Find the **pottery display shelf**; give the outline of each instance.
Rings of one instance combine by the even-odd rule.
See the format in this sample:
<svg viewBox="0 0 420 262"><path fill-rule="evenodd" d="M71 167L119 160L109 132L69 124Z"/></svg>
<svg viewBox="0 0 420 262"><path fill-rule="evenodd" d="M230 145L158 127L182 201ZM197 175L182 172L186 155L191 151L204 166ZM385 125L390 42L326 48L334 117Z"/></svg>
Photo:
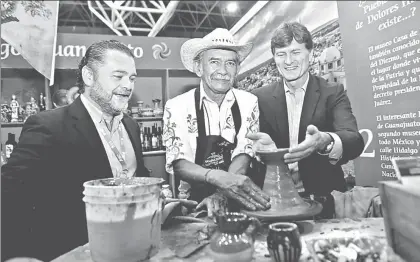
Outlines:
<svg viewBox="0 0 420 262"><path fill-rule="evenodd" d="M288 151L288 149L275 149L277 150L263 151L257 151L257 154L260 158L267 166L263 188L263 191L269 195L271 199L271 209L264 211L252 211L242 210L243 213L257 218L263 221L291 221L309 219L318 214L322 211L322 206L319 202L309 199L305 199L301 198L296 189L293 180L292 180L288 166L284 161L284 156Z"/></svg>

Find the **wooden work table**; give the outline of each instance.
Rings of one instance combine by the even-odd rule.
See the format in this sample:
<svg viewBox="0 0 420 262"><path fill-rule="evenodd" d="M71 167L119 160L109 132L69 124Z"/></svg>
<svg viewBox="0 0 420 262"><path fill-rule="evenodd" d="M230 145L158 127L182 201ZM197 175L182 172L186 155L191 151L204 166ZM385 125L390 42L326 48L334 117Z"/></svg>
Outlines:
<svg viewBox="0 0 420 262"><path fill-rule="evenodd" d="M352 236L374 236L386 239L383 218L364 218L362 219L340 219L322 220L314 221L310 220L298 222L301 232L301 239L303 247L300 261L313 261L310 256L306 243L306 241L317 238ZM194 241L194 234L206 225L202 223L182 223L162 230L162 237L161 248L158 254L151 258L151 262L164 261L214 261L205 253L205 248L196 252L188 258L180 258L176 257L174 250L176 246L189 241ZM51 262L92 262L87 244L71 251L55 259ZM257 235L255 244L254 261L268 262L272 260L268 257L268 253L266 241L266 233L262 232Z"/></svg>

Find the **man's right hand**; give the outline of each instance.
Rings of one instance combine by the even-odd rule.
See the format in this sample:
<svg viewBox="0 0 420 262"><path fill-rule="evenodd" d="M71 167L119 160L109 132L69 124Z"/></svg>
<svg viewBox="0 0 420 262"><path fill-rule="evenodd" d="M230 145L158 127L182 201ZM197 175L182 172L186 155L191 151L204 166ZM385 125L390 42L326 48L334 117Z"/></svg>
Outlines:
<svg viewBox="0 0 420 262"><path fill-rule="evenodd" d="M247 176L230 173L222 170L211 170L208 174L207 178L207 182L217 187L222 194L226 196L239 202L242 206L248 210L256 211L269 209L271 207L270 202L270 197L251 181L251 179Z"/></svg>

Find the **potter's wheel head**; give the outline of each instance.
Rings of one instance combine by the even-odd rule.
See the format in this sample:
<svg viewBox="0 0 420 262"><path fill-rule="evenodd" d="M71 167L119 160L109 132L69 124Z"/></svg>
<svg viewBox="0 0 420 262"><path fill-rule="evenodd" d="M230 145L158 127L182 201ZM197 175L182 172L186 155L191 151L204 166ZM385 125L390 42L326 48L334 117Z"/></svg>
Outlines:
<svg viewBox="0 0 420 262"><path fill-rule="evenodd" d="M256 151L256 153L261 159L264 163L268 164L274 162L283 161L284 159L284 155L290 150L287 148L277 148L279 149L267 150L260 150Z"/></svg>

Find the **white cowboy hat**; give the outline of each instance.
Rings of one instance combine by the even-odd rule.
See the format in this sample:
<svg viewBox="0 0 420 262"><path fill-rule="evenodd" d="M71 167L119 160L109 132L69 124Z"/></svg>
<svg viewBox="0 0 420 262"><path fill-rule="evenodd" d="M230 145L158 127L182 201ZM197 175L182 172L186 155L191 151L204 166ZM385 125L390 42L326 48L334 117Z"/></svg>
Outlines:
<svg viewBox="0 0 420 262"><path fill-rule="evenodd" d="M238 44L234 39L232 34L226 29L222 28L217 28L207 35L202 38L196 38L188 40L181 46L180 53L182 62L186 69L194 73L194 63L193 61L200 52L211 49L226 49L231 50L237 52L239 59L240 63L248 56L252 49L253 43Z"/></svg>

